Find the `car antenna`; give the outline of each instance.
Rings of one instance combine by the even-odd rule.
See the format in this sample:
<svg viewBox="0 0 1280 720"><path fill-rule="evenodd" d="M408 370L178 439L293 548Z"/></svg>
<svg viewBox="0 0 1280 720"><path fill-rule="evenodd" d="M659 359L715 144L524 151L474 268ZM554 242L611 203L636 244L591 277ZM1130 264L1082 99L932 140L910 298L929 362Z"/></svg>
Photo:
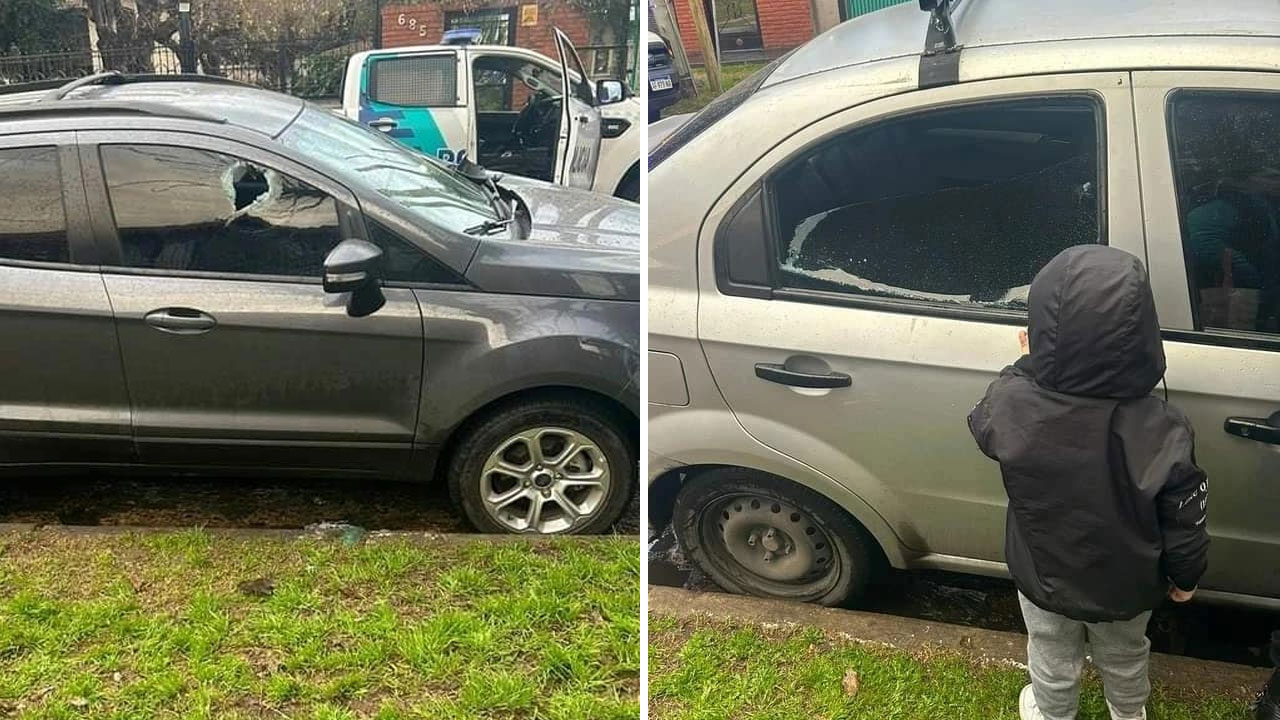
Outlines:
<svg viewBox="0 0 1280 720"><path fill-rule="evenodd" d="M955 23L952 16L953 9L959 5L962 0L919 0L920 9L930 13L924 48L920 61L918 85L920 89L959 83L958 73L961 46L957 40Z"/></svg>

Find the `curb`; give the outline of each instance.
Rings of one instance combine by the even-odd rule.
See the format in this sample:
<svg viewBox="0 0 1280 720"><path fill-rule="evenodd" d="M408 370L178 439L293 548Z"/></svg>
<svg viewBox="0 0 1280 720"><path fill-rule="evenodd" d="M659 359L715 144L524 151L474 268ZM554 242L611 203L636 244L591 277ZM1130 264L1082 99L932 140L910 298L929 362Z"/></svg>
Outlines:
<svg viewBox="0 0 1280 720"><path fill-rule="evenodd" d="M29 523L0 523L0 535L46 533L68 536L117 536L147 534L161 534L197 530L212 536L229 538L289 540L314 539L342 539L345 531L352 526L341 525L317 528L236 528L214 527L167 527L108 525L95 526L77 525L40 525ZM527 534L442 533L430 531L402 531L370 530L359 528L361 532L360 541L391 539L451 544L466 544L478 542L539 544L554 543L587 543L627 536L614 534L550 536Z"/></svg>
<svg viewBox="0 0 1280 720"><path fill-rule="evenodd" d="M896 616L751 597L651 585L648 589L648 615L680 619L710 619L769 626L792 625L815 627L830 634L848 636L861 641L886 644L910 653L944 650L961 654L977 660L1011 663L1026 667L1026 635L934 622ZM1249 701L1271 674L1272 670L1165 654L1151 653L1151 676L1153 683L1174 694L1184 697L1215 695Z"/></svg>

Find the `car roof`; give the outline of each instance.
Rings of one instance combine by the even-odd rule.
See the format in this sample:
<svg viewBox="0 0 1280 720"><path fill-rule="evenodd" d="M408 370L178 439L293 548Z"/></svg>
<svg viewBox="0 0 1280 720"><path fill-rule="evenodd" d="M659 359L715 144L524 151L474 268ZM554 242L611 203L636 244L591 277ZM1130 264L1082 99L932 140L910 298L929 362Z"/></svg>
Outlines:
<svg viewBox="0 0 1280 720"><path fill-rule="evenodd" d="M971 48L1059 41L1113 39L1170 36L1265 37L1280 36L1280 17L1273 0L964 0L952 4L957 41L962 48ZM929 14L921 11L917 3L909 2L851 19L818 36L785 59L765 82L765 86L834 68L920 54L924 47Z"/></svg>
<svg viewBox="0 0 1280 720"><path fill-rule="evenodd" d="M362 51L353 55L353 59L361 59L373 56L440 51L451 51L488 52L541 57L546 58L544 54L524 47L500 44L478 44L460 43L458 44L445 44L400 46Z"/></svg>
<svg viewBox="0 0 1280 720"><path fill-rule="evenodd" d="M306 103L301 99L256 87L223 81L132 78L122 84L90 85L73 90L60 100L42 100L47 92L23 93L0 97L0 108L30 107L34 103L48 104L49 115L56 115L58 106L73 108L82 115L94 105L100 105L104 115L116 113L128 106L155 109L160 116L166 107L175 110L173 117L196 118L226 123L273 137L279 135L300 114Z"/></svg>

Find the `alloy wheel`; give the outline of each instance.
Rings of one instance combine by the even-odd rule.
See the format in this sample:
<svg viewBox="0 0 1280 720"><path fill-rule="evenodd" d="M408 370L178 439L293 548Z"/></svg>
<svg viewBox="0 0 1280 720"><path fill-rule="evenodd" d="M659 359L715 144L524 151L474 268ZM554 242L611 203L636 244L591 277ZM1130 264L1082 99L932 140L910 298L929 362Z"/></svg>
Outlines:
<svg viewBox="0 0 1280 720"><path fill-rule="evenodd" d="M512 531L548 534L568 532L586 523L602 508L609 493L611 477L606 458L596 442L579 432L561 427L538 427L515 434L500 443L487 459L480 476L482 502L486 511L492 518Z"/></svg>

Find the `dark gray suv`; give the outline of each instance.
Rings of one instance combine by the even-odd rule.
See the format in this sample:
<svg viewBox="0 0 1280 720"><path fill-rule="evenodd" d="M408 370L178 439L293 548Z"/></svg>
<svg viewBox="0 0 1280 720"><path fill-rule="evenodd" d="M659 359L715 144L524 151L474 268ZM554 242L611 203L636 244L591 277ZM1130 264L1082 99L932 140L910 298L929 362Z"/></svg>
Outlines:
<svg viewBox="0 0 1280 720"><path fill-rule="evenodd" d="M639 220L637 205L529 180L493 177L474 166L448 167L343 118L294 98L211 78L101 75L49 90L0 97L0 470L140 466L212 473L251 472L445 481L471 522L486 532L601 532L618 519L634 490L638 448Z"/></svg>

